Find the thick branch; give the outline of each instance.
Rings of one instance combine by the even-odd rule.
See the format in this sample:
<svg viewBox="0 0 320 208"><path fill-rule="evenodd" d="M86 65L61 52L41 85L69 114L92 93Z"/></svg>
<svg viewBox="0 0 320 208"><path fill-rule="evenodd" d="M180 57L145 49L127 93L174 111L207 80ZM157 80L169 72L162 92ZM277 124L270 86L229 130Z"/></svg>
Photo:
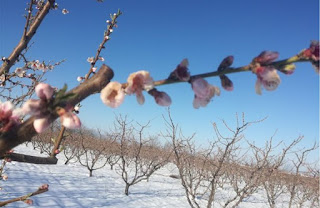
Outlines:
<svg viewBox="0 0 320 208"><path fill-rule="evenodd" d="M103 65L98 72L91 79L87 80L80 85L66 93L74 94L75 96L70 97L66 102L72 106L75 105L92 94L100 92L109 82L113 77L113 73L112 69L105 65ZM11 149L18 145L31 140L32 137L37 134L33 126L33 123L36 117L31 117L23 123L17 127L12 129L8 132L4 133L0 138L0 156L4 155L6 151ZM51 114L49 120L50 123L57 119L58 115L56 114Z"/></svg>
<svg viewBox="0 0 320 208"><path fill-rule="evenodd" d="M6 155L6 158L8 158L12 160L13 161L28 163L37 164L57 164L58 159L55 157L40 157L27 155L16 153L13 153Z"/></svg>

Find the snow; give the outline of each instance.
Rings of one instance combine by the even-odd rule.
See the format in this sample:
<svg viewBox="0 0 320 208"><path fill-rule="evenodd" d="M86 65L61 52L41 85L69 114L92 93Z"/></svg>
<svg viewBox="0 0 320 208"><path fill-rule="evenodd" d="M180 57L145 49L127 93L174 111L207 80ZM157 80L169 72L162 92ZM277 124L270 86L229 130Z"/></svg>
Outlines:
<svg viewBox="0 0 320 208"><path fill-rule="evenodd" d="M103 168L93 172L93 177L88 177L89 171L78 163L72 163L64 166L64 156L58 155L59 160L57 165L39 165L15 162L7 163L5 170L5 174L9 176L8 181L0 181L0 185L2 189L0 192L0 201L2 201L27 194L37 190L37 188L43 184L49 184L49 191L39 195L31 197L34 203L32 206L22 202L11 203L6 207L39 207L56 208L60 207L75 208L103 207L122 208L157 208L161 207L168 208L179 208L190 207L187 202L184 190L179 179L175 179L168 176L178 173L172 164L167 165L156 172L151 177L149 181L144 181L130 187L129 196L124 195L125 185L121 177L115 170L111 170L108 165ZM262 192L253 195L245 199L239 206L241 208L259 208L268 207L266 199ZM21 145L15 149L15 152L33 155L41 155L36 151L30 146ZM228 190L224 190L216 194L217 201L222 200L228 194Z"/></svg>

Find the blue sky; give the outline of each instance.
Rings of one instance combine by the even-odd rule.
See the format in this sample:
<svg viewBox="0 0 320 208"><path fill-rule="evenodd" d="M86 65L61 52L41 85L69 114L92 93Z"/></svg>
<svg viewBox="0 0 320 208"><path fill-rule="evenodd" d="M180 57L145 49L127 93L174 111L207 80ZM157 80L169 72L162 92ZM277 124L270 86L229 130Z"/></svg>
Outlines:
<svg viewBox="0 0 320 208"><path fill-rule="evenodd" d="M263 50L279 51L281 59L289 57L308 47L311 40L319 40L319 2L315 0L300 1L296 0L275 0L263 1L259 0L225 1L157 0L106 0L103 4L92 0L82 1L57 1L61 8L67 8L71 13L62 16L61 11L51 11L32 40L36 42L26 57L33 59L58 61L64 59L68 60L47 76L47 83L61 88L65 82L71 88L78 84L76 78L87 73L90 66L86 60L89 56L94 56L103 36L109 14L121 9L123 14L118 21L118 25L101 55L105 58L105 62L115 70L114 80L124 83L130 73L140 70L149 70L154 80L165 79L183 58L189 58L191 75L215 70L223 58L233 54L235 67L246 65ZM247 132L247 139L261 145L277 131L275 140L289 142L300 135L306 135L301 146L309 146L319 139L319 77L309 63L300 63L293 75L288 76L280 74L282 82L276 91L271 92L263 91L262 97L256 94L254 88L256 76L249 72L229 75L235 86L234 92L222 91L221 96L213 99L206 108L196 109L192 108L193 93L189 84L184 83L157 88L167 92L173 100L171 111L174 121L178 123L186 135L196 132L199 145L214 137L212 123L223 119L232 125L235 121L235 114L245 112L248 122L268 116L267 120L251 127ZM150 132L163 131L165 126L162 115L166 115L166 109L155 104L152 97L145 94L146 102L142 107L136 102L135 97L127 96L123 105L117 109L111 109L103 105L97 94L82 102L80 117L86 126L106 129L112 124L115 114L127 114L130 118L142 123L151 120ZM15 0L1 0L0 7L0 56L8 56L21 37L24 21L24 9L27 1ZM216 77L207 79L209 83L220 86L220 80Z"/></svg>

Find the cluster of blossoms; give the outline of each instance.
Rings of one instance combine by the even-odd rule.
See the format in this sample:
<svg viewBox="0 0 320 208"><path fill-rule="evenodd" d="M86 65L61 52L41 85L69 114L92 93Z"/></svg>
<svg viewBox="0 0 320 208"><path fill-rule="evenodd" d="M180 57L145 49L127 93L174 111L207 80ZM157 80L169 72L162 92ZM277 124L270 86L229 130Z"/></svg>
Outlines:
<svg viewBox="0 0 320 208"><path fill-rule="evenodd" d="M121 84L118 82L110 82L101 92L100 96L103 103L108 106L114 108L119 107L122 103L124 101L125 95L136 95L138 103L142 105L145 101L145 99L142 92L145 90L152 96L154 97L156 103L161 106L167 106L171 105L171 99L167 93L157 90L154 86L154 80L147 71L139 71L134 73L130 74L127 80L127 84ZM179 65L171 73L168 79L189 82L195 94L193 104L193 108L205 107L215 95L220 95L220 89L217 87L209 84L207 81L200 77L195 77L191 78L188 67L189 64L187 59L183 59Z"/></svg>
<svg viewBox="0 0 320 208"><path fill-rule="evenodd" d="M43 132L44 130L48 128L51 122L50 119L50 108L49 110L50 104L54 99L55 89L49 85L44 83L41 83L36 86L35 91L37 95L40 99L37 100L33 99L29 100L23 105L22 109L25 114L29 114L35 116L36 120L35 118L33 125L36 131L39 133ZM61 124L67 128L71 128L72 129L81 127L80 119L72 112L73 108L72 106L66 106L65 108L59 107L55 107L54 111L60 116Z"/></svg>
<svg viewBox="0 0 320 208"><path fill-rule="evenodd" d="M89 64L94 64L95 62L95 58L93 57L88 57L87 60L87 62L91 63ZM103 62L104 61L106 60L102 57L100 56L99 55L98 60L99 60Z"/></svg>
<svg viewBox="0 0 320 208"><path fill-rule="evenodd" d="M48 64L43 63L45 62L41 62L38 60L33 60L35 61L28 62L28 67L29 67L34 70L42 70L44 72L48 70L50 70L54 69L54 65Z"/></svg>
<svg viewBox="0 0 320 208"><path fill-rule="evenodd" d="M251 64L251 71L257 75L257 79L256 83L255 88L257 94L262 94L262 89L261 91L262 85L267 91L272 91L276 89L281 82L280 76L278 75L277 70L274 66L270 65L273 61L275 61L279 56L278 52L267 51L263 51L260 55L254 58ZM302 58L311 60L313 66L318 74L320 73L319 68L319 41L312 41L309 48L304 50L298 55ZM289 75L293 73L295 69L295 65L291 63L292 64L287 64L277 69L285 74Z"/></svg>
<svg viewBox="0 0 320 208"><path fill-rule="evenodd" d="M164 106L168 106L171 104L171 100L169 96L162 92L155 91L154 86L153 80L148 71L139 71L134 73L130 74L127 80L127 84L125 87L118 82L110 82L101 92L100 96L103 103L110 107L115 108L120 106L124 100L125 94L130 95L135 94L137 99L138 103L142 105L145 101L142 91L145 90L150 92L149 94L153 96L158 104Z"/></svg>
<svg viewBox="0 0 320 208"><path fill-rule="evenodd" d="M108 23L107 29L104 34L104 38L106 42L108 39L109 41L110 37L109 35L113 32L113 30L112 28L114 27L118 27L116 23L117 22L116 19L120 14L121 16L121 12L119 10L118 13L110 14L111 19L113 20L109 21L111 20L106 20L107 25Z"/></svg>
<svg viewBox="0 0 320 208"><path fill-rule="evenodd" d="M40 60L36 60L28 62L27 63L25 66L21 67L17 67L13 75L19 77L19 78L23 78L24 77L33 79L35 76L35 74L33 73L27 73L28 70L31 69L34 71L39 70L43 70L41 71L45 72L49 70L53 70L55 66L60 64L62 62L59 62L55 64L46 64L43 62L38 61ZM3 86L7 78L5 74L2 74L0 77L0 85Z"/></svg>

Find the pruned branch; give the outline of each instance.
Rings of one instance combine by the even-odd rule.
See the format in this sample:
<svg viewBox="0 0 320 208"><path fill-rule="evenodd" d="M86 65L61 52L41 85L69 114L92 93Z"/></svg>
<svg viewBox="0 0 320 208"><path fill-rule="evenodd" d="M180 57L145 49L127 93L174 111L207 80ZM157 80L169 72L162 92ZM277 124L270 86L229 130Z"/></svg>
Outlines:
<svg viewBox="0 0 320 208"><path fill-rule="evenodd" d="M98 72L91 79L87 80L80 85L66 93L71 94L76 95L68 98L67 103L72 106L76 105L78 103L92 94L100 92L110 81L113 77L113 72L111 68L105 65L103 65ZM33 116L20 125L1 135L0 140L0 156L4 155L6 151L11 149L18 145L31 140L32 136L37 134L33 126L33 123L36 118ZM50 124L59 117L56 113L51 113L49 119Z"/></svg>

